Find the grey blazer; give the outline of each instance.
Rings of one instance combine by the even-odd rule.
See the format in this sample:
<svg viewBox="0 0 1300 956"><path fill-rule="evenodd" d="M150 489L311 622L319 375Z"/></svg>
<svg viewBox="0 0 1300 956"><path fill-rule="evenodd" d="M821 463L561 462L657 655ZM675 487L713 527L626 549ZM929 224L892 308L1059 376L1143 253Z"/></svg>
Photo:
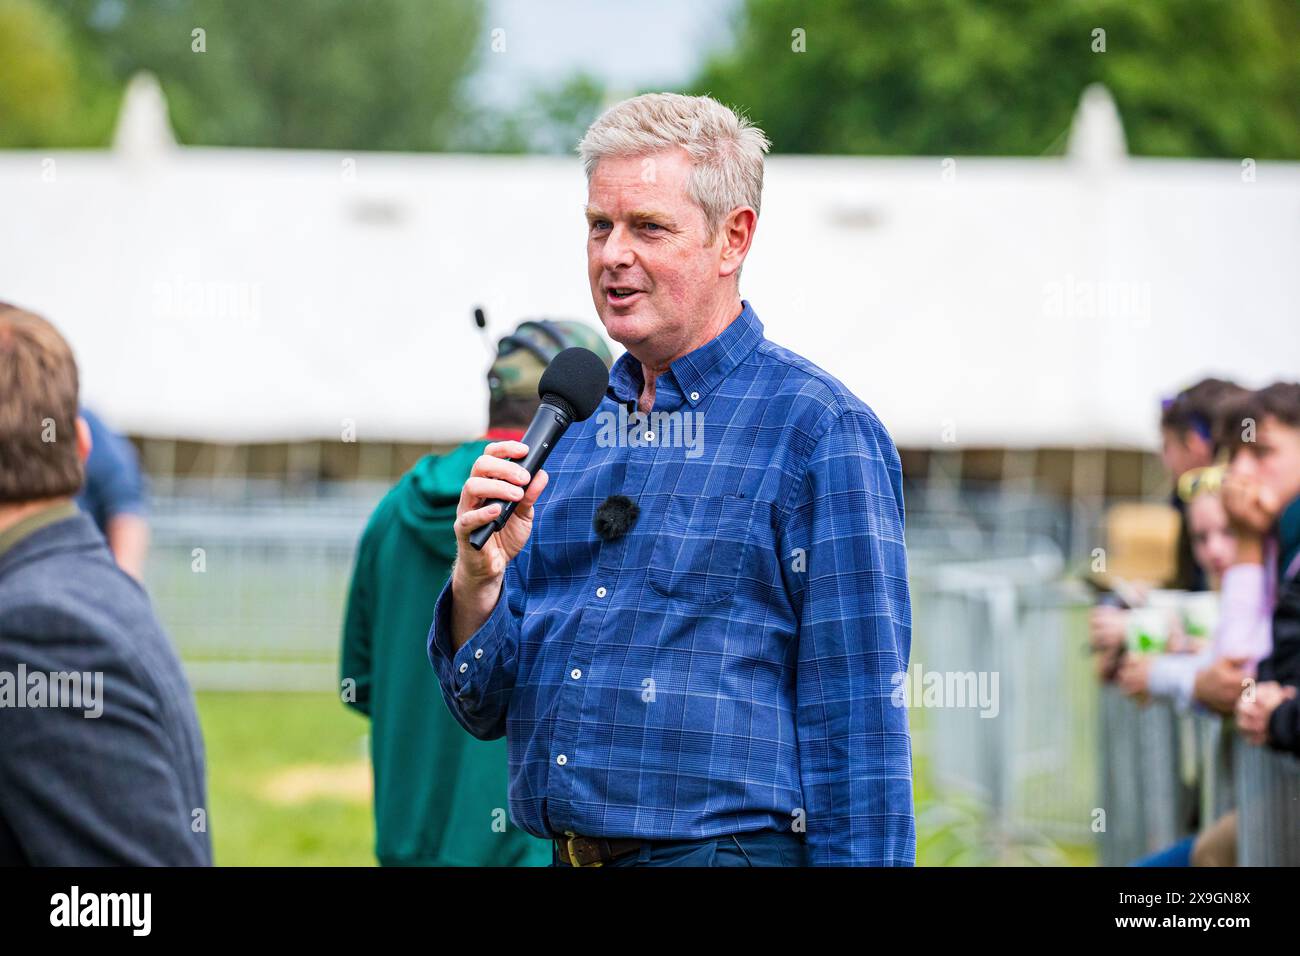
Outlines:
<svg viewBox="0 0 1300 956"><path fill-rule="evenodd" d="M211 865L212 857L208 828L203 744L190 686L144 590L118 567L91 519L80 513L38 529L0 557L0 865Z"/></svg>

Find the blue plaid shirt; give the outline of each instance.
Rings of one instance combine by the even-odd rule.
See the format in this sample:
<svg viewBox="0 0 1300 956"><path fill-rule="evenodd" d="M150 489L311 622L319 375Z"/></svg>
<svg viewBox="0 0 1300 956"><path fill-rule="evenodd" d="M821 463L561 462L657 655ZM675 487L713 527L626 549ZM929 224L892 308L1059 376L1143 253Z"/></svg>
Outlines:
<svg viewBox="0 0 1300 956"><path fill-rule="evenodd" d="M916 856L907 711L893 702L908 661L911 629L900 462L892 440L873 412L833 376L764 338L762 324L746 300L739 316L715 339L678 360L656 380L655 405L648 417L635 411L643 374L630 352L614 363L606 397L591 418L572 427L547 460L550 485L538 503L530 541L508 568L500 601L484 625L453 655L450 637L450 582L438 598L428 653L452 713L469 732L482 739L508 738L511 819L531 834L693 839L760 830L803 832L810 864L911 865ZM625 537L603 543L592 526L596 508L615 493L634 499L641 513Z"/></svg>

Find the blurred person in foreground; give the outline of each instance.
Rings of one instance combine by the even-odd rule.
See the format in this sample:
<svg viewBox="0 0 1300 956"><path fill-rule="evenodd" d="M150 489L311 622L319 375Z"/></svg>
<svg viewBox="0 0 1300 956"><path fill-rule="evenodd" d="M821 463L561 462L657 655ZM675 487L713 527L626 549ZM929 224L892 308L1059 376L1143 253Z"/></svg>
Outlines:
<svg viewBox="0 0 1300 956"><path fill-rule="evenodd" d="M1203 566L1195 560L1188 522L1187 504L1177 491L1180 479L1191 471L1211 466L1215 460L1220 423L1226 405L1245 394L1246 390L1233 382L1207 377L1162 402L1160 423L1162 463L1174 486L1170 501L1178 516L1176 563L1172 580L1154 583L1185 591L1204 591L1208 583ZM1090 643L1098 658L1098 672L1104 682L1113 680L1122 662L1130 609L1121 603L1103 602L1091 611L1089 619Z"/></svg>
<svg viewBox="0 0 1300 956"><path fill-rule="evenodd" d="M71 350L53 326L35 315L0 303L0 723L0 865L210 865L203 745L190 686L141 586L118 567L90 517L78 511L72 500L82 486L91 439L89 427L78 415L78 372Z"/></svg>
<svg viewBox="0 0 1300 956"><path fill-rule="evenodd" d="M1141 700L1152 698L1171 700L1180 711L1194 709L1231 718L1244 684L1271 649L1270 607L1256 565L1239 557L1235 520L1225 505L1220 486L1224 469L1220 465L1186 471L1178 485L1185 502L1189 534L1194 556L1212 589L1219 592L1218 622L1209 646L1197 651L1123 655L1116 682L1123 692ZM1237 812L1233 811L1206 825L1199 832L1137 862L1142 866L1235 866ZM1231 746L1229 737L1222 745Z"/></svg>
<svg viewBox="0 0 1300 956"><path fill-rule="evenodd" d="M85 484L76 499L77 505L93 518L120 567L138 580L142 580L149 542L149 529L147 521L147 487L135 449L128 439L112 430L90 409L83 407L80 412L91 433L91 454L85 465Z"/></svg>
<svg viewBox="0 0 1300 956"><path fill-rule="evenodd" d="M1300 755L1300 702L1296 701L1300 678L1300 394L1300 383L1275 383L1233 404L1225 429L1232 452L1224 493L1237 530L1240 562L1250 567L1271 609L1272 652L1258 666L1255 685L1247 687L1236 707L1238 727L1248 742Z"/></svg>
<svg viewBox="0 0 1300 956"><path fill-rule="evenodd" d="M1221 422L1227 405L1248 391L1234 382L1215 378L1206 378L1162 402L1160 426L1162 463L1174 486L1170 499L1171 506L1178 512L1181 521L1175 579L1168 584L1176 590L1201 591L1209 587L1209 572L1205 565L1196 560L1188 519L1189 500L1177 490L1182 476L1193 470L1211 466L1216 459Z"/></svg>
<svg viewBox="0 0 1300 956"><path fill-rule="evenodd" d="M648 94L616 104L591 125L579 146L588 185L585 238L590 293L607 333L628 350L614 365L596 414L574 425L534 477L513 461L527 452L520 442L493 442L475 464L458 506L456 564L437 604L428 650L446 700L464 726L483 739L507 738L511 763L510 815L529 832L553 839L556 865L681 866L913 865L916 851L909 716L892 691L907 670L911 636L900 459L891 438L874 412L834 376L766 338L758 313L739 293L740 271L756 234L767 140L760 130L711 97ZM499 513L492 499L519 505L479 552L467 539Z"/></svg>
<svg viewBox="0 0 1300 956"><path fill-rule="evenodd" d="M1181 711L1196 708L1226 716L1233 715L1244 681L1253 676L1257 665L1272 649L1271 609L1253 547L1239 549L1240 515L1236 498L1227 501L1221 487L1225 469L1217 465L1185 473L1187 528L1195 558L1212 590L1219 593L1218 622L1209 646L1195 648L1181 635L1183 653L1125 655L1117 679L1122 690L1133 696L1150 696L1172 700Z"/></svg>
<svg viewBox="0 0 1300 956"><path fill-rule="evenodd" d="M526 321L498 343L497 357L489 371L489 430L483 438L468 442L444 455L426 454L376 507L359 545L343 631L341 663L344 702L370 718L377 858L382 865L476 866L539 866L551 863L551 845L507 823L508 768L505 741L481 741L468 734L452 716L430 676L426 644L436 598L448 577L457 546L453 527L461 491L472 466L490 441L520 440L539 406L538 380L551 359L566 347L581 346L597 352L609 366L613 360L599 332L577 321Z"/></svg>

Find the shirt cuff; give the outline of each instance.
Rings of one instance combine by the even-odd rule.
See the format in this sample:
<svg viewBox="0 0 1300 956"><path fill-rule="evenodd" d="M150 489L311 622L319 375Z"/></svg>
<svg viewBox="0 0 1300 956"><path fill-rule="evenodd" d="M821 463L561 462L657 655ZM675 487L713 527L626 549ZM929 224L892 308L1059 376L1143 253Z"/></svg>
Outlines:
<svg viewBox="0 0 1300 956"><path fill-rule="evenodd" d="M451 625L452 585L449 577L439 595L435 606L434 619L429 638L429 656L441 683L460 701L470 704L480 698L487 681L489 668L497 663L502 643L508 630L510 615L503 582L497 602L488 618L463 646L452 653Z"/></svg>
<svg viewBox="0 0 1300 956"><path fill-rule="evenodd" d="M1150 693L1154 696L1172 699L1180 711L1186 711L1191 707L1196 675L1209 661L1209 655L1204 653L1197 654L1162 654L1152 660L1148 681Z"/></svg>

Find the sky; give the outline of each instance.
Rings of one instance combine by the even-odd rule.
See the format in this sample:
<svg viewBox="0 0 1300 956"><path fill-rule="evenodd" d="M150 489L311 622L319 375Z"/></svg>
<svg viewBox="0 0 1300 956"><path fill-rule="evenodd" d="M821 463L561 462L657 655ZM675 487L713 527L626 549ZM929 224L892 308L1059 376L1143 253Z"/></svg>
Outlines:
<svg viewBox="0 0 1300 956"><path fill-rule="evenodd" d="M661 85L668 89L689 79L708 51L730 44L730 15L740 0L506 0L488 0L485 26L490 38L494 29L504 30L505 51L486 53L469 87L476 99L488 106L513 107L539 86L551 87L578 70L585 70L604 80L612 96L633 91L642 86Z"/></svg>

